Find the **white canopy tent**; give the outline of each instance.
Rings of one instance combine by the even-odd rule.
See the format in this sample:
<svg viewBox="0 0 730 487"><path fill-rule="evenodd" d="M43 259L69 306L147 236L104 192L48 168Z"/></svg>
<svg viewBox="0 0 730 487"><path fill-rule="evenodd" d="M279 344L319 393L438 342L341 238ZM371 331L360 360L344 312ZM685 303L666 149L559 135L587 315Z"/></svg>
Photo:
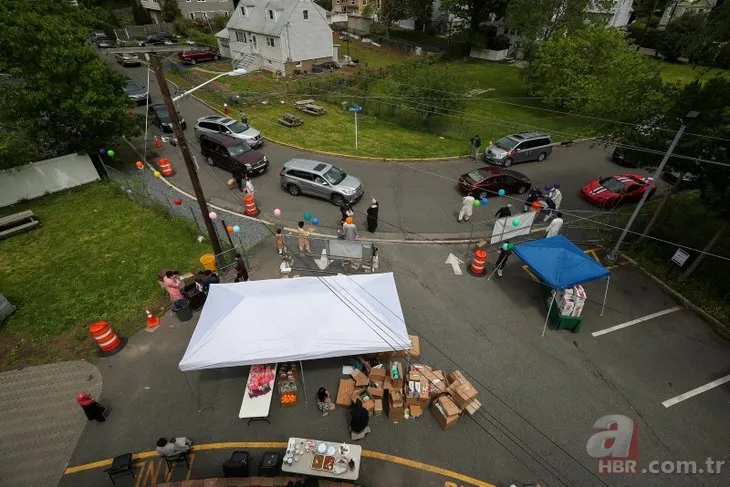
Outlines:
<svg viewBox="0 0 730 487"><path fill-rule="evenodd" d="M392 273L365 275L310 277L256 281L212 285L195 330L179 366L180 371L188 371L290 361L298 361L409 349L411 345L407 332L397 291Z"/></svg>

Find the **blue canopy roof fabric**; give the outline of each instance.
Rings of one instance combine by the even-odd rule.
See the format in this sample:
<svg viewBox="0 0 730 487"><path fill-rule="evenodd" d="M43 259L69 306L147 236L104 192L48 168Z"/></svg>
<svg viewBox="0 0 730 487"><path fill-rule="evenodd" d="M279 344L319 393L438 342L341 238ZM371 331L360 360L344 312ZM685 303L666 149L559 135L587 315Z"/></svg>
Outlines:
<svg viewBox="0 0 730 487"><path fill-rule="evenodd" d="M564 289L579 284L609 276L610 271L598 263L569 240L561 235L558 235L515 245L514 251L521 260L537 275L546 283L554 289Z"/></svg>

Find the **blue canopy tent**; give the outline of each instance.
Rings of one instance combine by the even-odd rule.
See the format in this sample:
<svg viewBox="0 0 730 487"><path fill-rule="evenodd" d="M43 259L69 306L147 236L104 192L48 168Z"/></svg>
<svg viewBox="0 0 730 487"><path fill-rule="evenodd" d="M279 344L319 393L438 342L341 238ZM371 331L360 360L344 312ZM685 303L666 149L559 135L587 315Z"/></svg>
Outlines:
<svg viewBox="0 0 730 487"><path fill-rule="evenodd" d="M570 241L561 235L550 237L515 245L514 252L539 278L554 290L567 288L590 281L606 277L606 286L601 313L603 315L610 277L610 271L598 263ZM555 293L553 290L543 330L544 335L555 298Z"/></svg>

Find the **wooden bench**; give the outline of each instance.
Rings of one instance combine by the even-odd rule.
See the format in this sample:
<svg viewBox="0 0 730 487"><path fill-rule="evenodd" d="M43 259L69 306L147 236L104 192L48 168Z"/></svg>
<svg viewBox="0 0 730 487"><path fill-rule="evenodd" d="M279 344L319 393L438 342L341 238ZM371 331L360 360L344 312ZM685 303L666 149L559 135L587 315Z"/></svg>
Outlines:
<svg viewBox="0 0 730 487"><path fill-rule="evenodd" d="M317 116L326 114L326 110L322 107L314 104L308 104L306 105L298 106L297 108L306 113Z"/></svg>
<svg viewBox="0 0 730 487"><path fill-rule="evenodd" d="M285 113L278 119L278 123L282 124L282 125L290 128L302 125L303 121L299 118L289 113Z"/></svg>
<svg viewBox="0 0 730 487"><path fill-rule="evenodd" d="M295 101L294 104L297 109L306 105L310 105L315 104L315 100L313 99L306 99L304 100Z"/></svg>
<svg viewBox="0 0 730 487"><path fill-rule="evenodd" d="M37 226L39 222L31 210L24 211L0 218L0 239L2 239L24 231L29 230Z"/></svg>

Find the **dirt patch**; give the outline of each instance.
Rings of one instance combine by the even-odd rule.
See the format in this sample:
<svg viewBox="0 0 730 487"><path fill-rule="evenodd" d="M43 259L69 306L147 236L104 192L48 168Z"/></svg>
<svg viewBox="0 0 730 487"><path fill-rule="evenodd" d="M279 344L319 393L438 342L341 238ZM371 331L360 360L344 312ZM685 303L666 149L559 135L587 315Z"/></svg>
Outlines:
<svg viewBox="0 0 730 487"><path fill-rule="evenodd" d="M14 340L9 337L0 337L0 361L13 349L14 345Z"/></svg>
<svg viewBox="0 0 730 487"><path fill-rule="evenodd" d="M64 332L50 341L38 341L31 339L27 333L23 333L4 337L0 337L0 371L20 369L30 366L73 359L80 359L93 362L95 358L95 346L92 340L86 333L82 333L77 329L72 329Z"/></svg>

